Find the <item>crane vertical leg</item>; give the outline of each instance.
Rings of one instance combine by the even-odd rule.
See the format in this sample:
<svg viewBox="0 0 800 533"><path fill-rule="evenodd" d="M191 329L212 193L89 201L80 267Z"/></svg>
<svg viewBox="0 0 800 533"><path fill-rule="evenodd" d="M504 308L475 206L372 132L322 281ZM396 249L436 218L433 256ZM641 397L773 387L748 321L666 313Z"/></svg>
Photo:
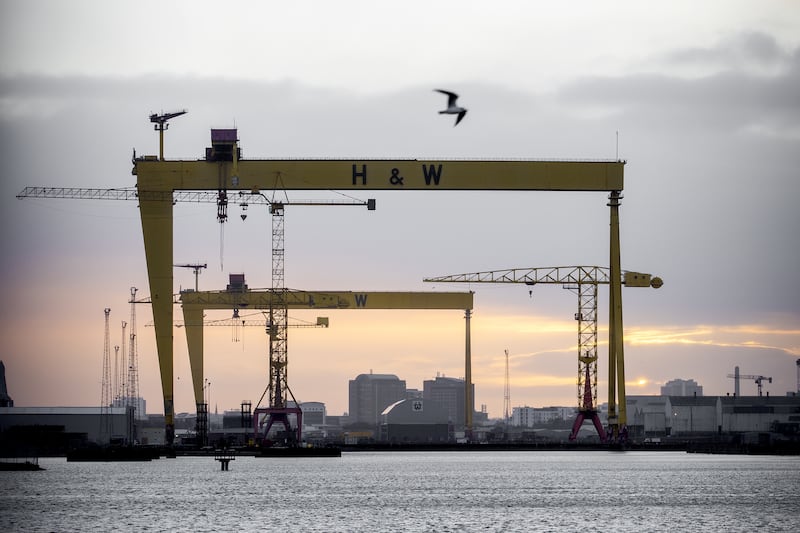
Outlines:
<svg viewBox="0 0 800 533"><path fill-rule="evenodd" d="M204 393L204 349L203 310L199 307L183 305L183 310L193 389L196 406L196 429L199 446L205 446L208 442L208 414L209 406Z"/></svg>
<svg viewBox="0 0 800 533"><path fill-rule="evenodd" d="M624 361L624 350L621 286L620 246L619 233L619 207L622 196L620 191L612 191L609 196L610 218L610 275L609 342L609 423L614 439L624 439L627 431ZM612 389L616 388L616 404Z"/></svg>
<svg viewBox="0 0 800 533"><path fill-rule="evenodd" d="M172 329L173 325L172 306L172 298L173 278L172 274L173 228L172 222L173 206L170 200L165 201L140 198L140 211L152 306L153 318L164 402L165 426L165 441L168 446L172 445L174 438L173 350Z"/></svg>
<svg viewBox="0 0 800 533"><path fill-rule="evenodd" d="M201 307L189 306L183 305L183 312L187 343L195 402L199 404L204 402L203 392L204 374L204 343L203 320L203 310Z"/></svg>
<svg viewBox="0 0 800 533"><path fill-rule="evenodd" d="M471 364L471 332L470 328L471 316L471 310L467 309L465 312L466 334L465 345L465 437L469 443L472 439L473 413L474 405L474 401L472 397Z"/></svg>

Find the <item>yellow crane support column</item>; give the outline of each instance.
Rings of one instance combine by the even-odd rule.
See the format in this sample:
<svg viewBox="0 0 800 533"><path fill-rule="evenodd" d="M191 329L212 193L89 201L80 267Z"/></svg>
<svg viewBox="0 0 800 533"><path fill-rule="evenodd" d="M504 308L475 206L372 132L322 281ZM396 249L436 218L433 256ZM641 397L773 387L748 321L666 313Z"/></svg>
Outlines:
<svg viewBox="0 0 800 533"><path fill-rule="evenodd" d="M471 318L471 309L465 309L465 329L466 333L465 346L465 436L468 442L472 440L473 418L474 403L473 398L471 371L471 332L470 328Z"/></svg>
<svg viewBox="0 0 800 533"><path fill-rule="evenodd" d="M620 191L611 191L609 196L610 218L610 273L609 320L610 324L609 335L609 385L608 420L614 441L620 437L619 432L626 427L626 401L623 346L624 347L621 287L621 270L619 230L619 207L622 196Z"/></svg>
<svg viewBox="0 0 800 533"><path fill-rule="evenodd" d="M204 349L204 339L203 330L204 326L203 311L202 307L190 306L185 306L183 310L189 358L193 389L195 401L198 405L204 401L203 389L204 371L204 361L203 357Z"/></svg>
<svg viewBox="0 0 800 533"><path fill-rule="evenodd" d="M171 446L174 436L174 398L173 375L173 340L172 289L173 281L172 266L173 240L173 205L171 200L141 198L140 203L140 211L152 305L152 309L164 404L166 442Z"/></svg>

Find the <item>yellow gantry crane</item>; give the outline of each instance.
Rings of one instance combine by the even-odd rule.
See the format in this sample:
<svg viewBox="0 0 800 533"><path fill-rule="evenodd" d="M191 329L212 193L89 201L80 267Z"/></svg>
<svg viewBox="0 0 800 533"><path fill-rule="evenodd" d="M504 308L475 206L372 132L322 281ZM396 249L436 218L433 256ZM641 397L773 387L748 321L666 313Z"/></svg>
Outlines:
<svg viewBox="0 0 800 533"><path fill-rule="evenodd" d="M539 284L559 284L578 295L578 311L574 314L578 325L578 414L569 439L574 440L585 419L592 421L602 442L608 438L597 414L597 296L599 284L611 284L614 279L609 268L595 266L570 266L497 270L426 278L424 282L499 283L520 283L532 286ZM619 402L619 422L617 427L611 424L612 438L619 438L619 431L624 431L626 423L624 366L615 357L609 342L609 411L611 412L615 399ZM661 278L642 273L621 271L620 283L630 287L648 287L659 288L664 284Z"/></svg>
<svg viewBox="0 0 800 533"><path fill-rule="evenodd" d="M623 187L624 161L486 160L362 159L241 159L236 130L212 130L212 141L203 160L165 160L163 154L163 131L168 120L178 114L151 115L160 137L159 156L134 156L132 173L137 177L136 189L70 189L39 187L28 187L17 197L109 199L136 199L139 203L164 403L166 443L171 446L174 436L173 356L172 334L173 250L173 207L175 201L190 201L193 196L205 197L216 192L219 221L227 219L228 192L313 190L452 191L607 191L610 211L610 358L615 361L614 368L623 365L619 225L619 210ZM609 419L612 425L619 424L614 402L609 402ZM260 202L256 194L250 201ZM273 204L264 197L262 203Z"/></svg>

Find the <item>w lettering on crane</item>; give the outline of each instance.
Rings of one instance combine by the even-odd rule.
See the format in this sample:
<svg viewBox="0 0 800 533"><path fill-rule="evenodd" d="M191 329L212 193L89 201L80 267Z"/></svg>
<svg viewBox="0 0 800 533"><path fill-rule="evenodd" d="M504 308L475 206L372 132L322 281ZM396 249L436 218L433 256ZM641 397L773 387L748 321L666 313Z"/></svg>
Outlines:
<svg viewBox="0 0 800 533"><path fill-rule="evenodd" d="M423 173L426 185L430 186L432 180L438 187L441 176L442 170L442 166L440 163L437 168L432 165L429 166L424 164L422 165Z"/></svg>
<svg viewBox="0 0 800 533"><path fill-rule="evenodd" d="M362 308L366 306L367 300L367 294L358 294L358 293L354 295L356 304L356 307Z"/></svg>

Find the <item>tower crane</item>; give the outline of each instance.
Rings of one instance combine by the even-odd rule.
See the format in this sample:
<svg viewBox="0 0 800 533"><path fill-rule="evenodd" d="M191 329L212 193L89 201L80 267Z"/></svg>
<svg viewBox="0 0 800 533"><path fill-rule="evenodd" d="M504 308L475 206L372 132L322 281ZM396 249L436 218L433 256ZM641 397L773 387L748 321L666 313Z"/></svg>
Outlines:
<svg viewBox="0 0 800 533"><path fill-rule="evenodd" d="M195 276L195 291L199 291L199 276L201 269L207 268L207 264L176 264L172 266L183 268L192 268Z"/></svg>
<svg viewBox="0 0 800 533"><path fill-rule="evenodd" d="M184 109L179 111L167 113L155 114L151 114L149 118L151 123L154 123L154 129L159 132L159 159L164 160L164 131L168 129L168 121L173 118L186 114L188 111Z"/></svg>
<svg viewBox="0 0 800 533"><path fill-rule="evenodd" d="M538 284L559 284L578 295L578 312L574 315L578 325L578 415L573 425L569 440L575 440L582 423L587 419L592 421L602 442L606 441L607 437L595 408L597 402L597 284L610 284L612 279L610 269L596 266L571 266L569 267L557 267L510 269L451 275L423 279L427 282L506 283L521 283L531 286ZM622 271L621 283L631 287L647 287L660 288L663 284L661 278L641 273ZM625 403L624 374L617 376L619 380L619 411L621 419L625 420ZM615 438L623 428L613 428ZM608 365L613 366L615 362L610 356ZM610 379L609 388L613 387L613 380Z"/></svg>
<svg viewBox="0 0 800 533"><path fill-rule="evenodd" d="M737 366L736 369L736 373L727 375L728 378L732 378L736 380L735 384L736 396L738 396L739 386L739 379L748 379L752 380L756 383L758 391L758 396L761 397L762 395L762 382L767 381L768 383L772 383L773 378L761 375L757 375L739 374Z"/></svg>

